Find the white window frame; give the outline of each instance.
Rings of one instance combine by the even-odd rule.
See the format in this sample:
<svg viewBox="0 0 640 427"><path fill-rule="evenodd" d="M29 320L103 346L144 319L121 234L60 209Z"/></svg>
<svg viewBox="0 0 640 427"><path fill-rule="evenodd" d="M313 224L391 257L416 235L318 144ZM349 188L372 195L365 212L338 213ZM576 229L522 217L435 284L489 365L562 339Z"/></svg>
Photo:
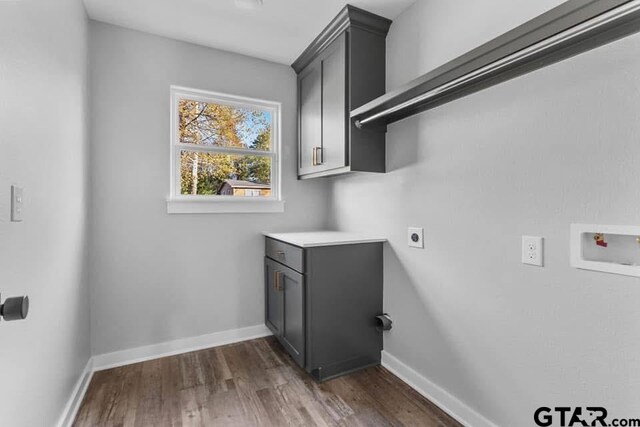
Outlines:
<svg viewBox="0 0 640 427"><path fill-rule="evenodd" d="M170 191L167 203L167 210L169 214L190 213L271 213L284 212L284 202L281 197L281 107L282 103L176 86L170 86L171 99L170 154ZM212 103L242 108L257 109L270 112L272 116L272 148L269 152L223 147L211 147L180 143L178 133L179 125L178 104L180 99L187 99L200 102ZM240 155L249 155L257 153L271 158L271 197L244 197L220 195L181 195L180 190L181 179L180 172L180 150L212 152Z"/></svg>

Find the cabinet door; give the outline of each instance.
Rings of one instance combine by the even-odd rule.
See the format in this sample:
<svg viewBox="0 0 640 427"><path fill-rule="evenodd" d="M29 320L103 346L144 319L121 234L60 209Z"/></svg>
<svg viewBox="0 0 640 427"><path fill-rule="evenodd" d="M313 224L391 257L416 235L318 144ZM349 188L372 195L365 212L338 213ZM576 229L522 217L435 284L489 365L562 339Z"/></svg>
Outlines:
<svg viewBox="0 0 640 427"><path fill-rule="evenodd" d="M332 43L322 56L322 165L316 169L320 170L330 170L347 166L347 151L348 147L347 140L347 117L348 111L346 93L347 88L346 83L347 72L346 43L347 34L344 33Z"/></svg>
<svg viewBox="0 0 640 427"><path fill-rule="evenodd" d="M317 171L318 163L316 156L322 146L322 75L321 62L318 60L311 63L298 77L299 90L299 163L298 174L303 175Z"/></svg>
<svg viewBox="0 0 640 427"><path fill-rule="evenodd" d="M282 334L283 316L284 316L283 307L283 295L279 288L277 263L265 257L265 325L273 332L276 337L280 338Z"/></svg>
<svg viewBox="0 0 640 427"><path fill-rule="evenodd" d="M282 343L295 361L302 367L305 368L305 302L304 277L300 274L288 268L285 267L280 269L280 282L284 298L284 322L282 330Z"/></svg>

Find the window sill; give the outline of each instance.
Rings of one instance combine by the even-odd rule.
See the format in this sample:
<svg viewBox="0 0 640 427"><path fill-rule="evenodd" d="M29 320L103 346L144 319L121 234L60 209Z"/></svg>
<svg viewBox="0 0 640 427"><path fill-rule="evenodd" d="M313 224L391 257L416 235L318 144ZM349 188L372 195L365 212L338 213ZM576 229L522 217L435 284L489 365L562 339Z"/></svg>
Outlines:
<svg viewBox="0 0 640 427"><path fill-rule="evenodd" d="M283 213L285 202L276 200L232 200L234 201L224 200L219 201L213 200L185 200L176 199L172 200L167 200L167 214L196 214L219 213Z"/></svg>

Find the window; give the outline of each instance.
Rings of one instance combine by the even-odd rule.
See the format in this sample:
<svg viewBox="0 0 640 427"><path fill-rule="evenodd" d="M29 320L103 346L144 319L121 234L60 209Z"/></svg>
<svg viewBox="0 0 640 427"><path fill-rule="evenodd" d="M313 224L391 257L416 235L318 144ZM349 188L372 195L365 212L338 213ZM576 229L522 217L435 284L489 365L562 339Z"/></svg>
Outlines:
<svg viewBox="0 0 640 427"><path fill-rule="evenodd" d="M168 213L247 212L283 212L283 203L280 198L280 162L279 153L280 141L279 128L281 107L278 103L177 87L171 87L171 184Z"/></svg>

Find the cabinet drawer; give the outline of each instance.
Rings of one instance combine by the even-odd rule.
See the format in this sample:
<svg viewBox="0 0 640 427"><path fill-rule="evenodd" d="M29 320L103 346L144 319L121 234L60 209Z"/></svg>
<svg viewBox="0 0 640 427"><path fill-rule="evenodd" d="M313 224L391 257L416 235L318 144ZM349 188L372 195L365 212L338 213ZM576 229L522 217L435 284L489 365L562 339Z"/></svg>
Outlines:
<svg viewBox="0 0 640 427"><path fill-rule="evenodd" d="M298 272L303 273L303 249L280 241L269 238L266 238L266 243L265 250L266 256L276 261L281 263Z"/></svg>

